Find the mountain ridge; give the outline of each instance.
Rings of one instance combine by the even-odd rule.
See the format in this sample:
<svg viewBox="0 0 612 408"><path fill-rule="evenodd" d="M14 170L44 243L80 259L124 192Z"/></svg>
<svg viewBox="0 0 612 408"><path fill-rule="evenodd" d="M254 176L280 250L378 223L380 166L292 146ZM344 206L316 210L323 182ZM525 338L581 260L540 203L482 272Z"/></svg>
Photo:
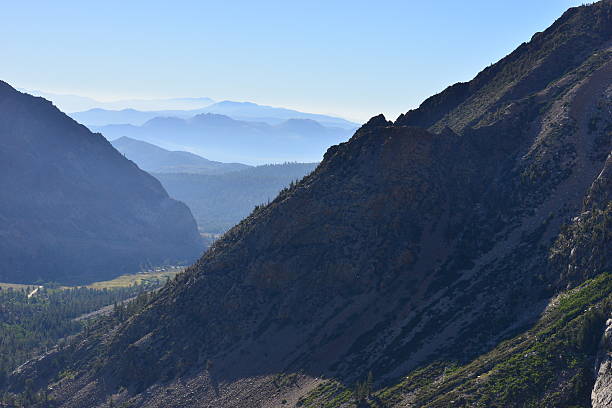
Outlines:
<svg viewBox="0 0 612 408"><path fill-rule="evenodd" d="M0 228L1 252L5 260L0 271L0 280L31 283L37 280L76 283L137 271L146 264L187 261L197 256L201 249L201 242L191 213L185 205L170 198L159 182L119 154L102 135L93 133L61 112L47 100L18 92L6 83L0 82L0 101L2 116L0 128L4 144L0 147L1 165L0 180L4 193L0 208L0 216L4 221Z"/></svg>
<svg viewBox="0 0 612 408"><path fill-rule="evenodd" d="M86 96L48 92L37 90L21 89L20 87L19 91L50 100L62 111L71 113L74 112L99 108L119 110L123 110L131 108L145 110L191 109L197 109L209 105L215 101L207 97L186 97L155 99L126 99L104 102Z"/></svg>
<svg viewBox="0 0 612 408"><path fill-rule="evenodd" d="M223 163L209 160L189 152L181 151L170 151L149 143L124 136L111 141L112 145L129 159L133 161L142 169L148 172L167 173L186 173L209 174L217 174L248 169L250 166L239 163Z"/></svg>
<svg viewBox="0 0 612 408"><path fill-rule="evenodd" d="M128 108L120 110L111 110L100 108L94 108L84 111L70 113L71 117L89 126L102 126L110 124L124 124L141 125L148 120L157 116L187 118L200 114L207 113L223 114L237 120L262 122L274 125L289 119L308 119L316 121L327 127L337 127L354 130L359 124L337 117L320 114L307 113L285 108L280 108L247 102L221 101L202 108L187 110L160 110L144 111Z"/></svg>
<svg viewBox="0 0 612 408"><path fill-rule="evenodd" d="M295 119L275 125L271 125L264 122L256 122L237 120L225 115L210 113L201 113L190 118L166 117L154 117L141 126L125 125L111 125L91 128L112 140L124 136L151 143L170 150L185 150L212 159L224 162L239 162L249 164L281 163L286 161L309 162L319 161L328 147L346 140L351 136L349 131L339 128L324 127L308 119Z"/></svg>

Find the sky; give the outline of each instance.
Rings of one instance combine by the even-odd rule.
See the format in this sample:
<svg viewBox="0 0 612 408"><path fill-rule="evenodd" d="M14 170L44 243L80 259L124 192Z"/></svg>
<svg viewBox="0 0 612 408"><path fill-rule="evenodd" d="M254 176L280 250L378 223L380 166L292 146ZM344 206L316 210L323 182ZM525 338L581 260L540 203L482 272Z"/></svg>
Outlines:
<svg viewBox="0 0 612 408"><path fill-rule="evenodd" d="M544 30L569 7L580 5L583 1L561 0L503 0L305 1L209 1L205 0L183 1L78 1L3 1L0 31L0 78L14 87L87 96L100 100L205 96L218 100L248 101L318 113L333 114L361 122L381 112L393 120L401 113L418 106L424 99L456 82L469 80L485 67L503 57L538 31Z"/></svg>

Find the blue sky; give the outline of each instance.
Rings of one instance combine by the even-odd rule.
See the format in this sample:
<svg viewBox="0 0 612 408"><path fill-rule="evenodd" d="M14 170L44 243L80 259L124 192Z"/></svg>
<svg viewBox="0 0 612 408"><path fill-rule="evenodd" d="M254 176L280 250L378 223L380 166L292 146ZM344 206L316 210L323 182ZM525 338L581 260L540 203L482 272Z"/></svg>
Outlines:
<svg viewBox="0 0 612 408"><path fill-rule="evenodd" d="M469 80L484 67L499 59L552 23L567 8L584 2L567 0L504 0L306 1L91 1L4 1L0 29L0 78L16 87L82 95L104 100L190 96L206 96L219 100L244 100L320 113L337 114L360 122L380 112L393 119L400 113L416 106L425 98L455 82Z"/></svg>

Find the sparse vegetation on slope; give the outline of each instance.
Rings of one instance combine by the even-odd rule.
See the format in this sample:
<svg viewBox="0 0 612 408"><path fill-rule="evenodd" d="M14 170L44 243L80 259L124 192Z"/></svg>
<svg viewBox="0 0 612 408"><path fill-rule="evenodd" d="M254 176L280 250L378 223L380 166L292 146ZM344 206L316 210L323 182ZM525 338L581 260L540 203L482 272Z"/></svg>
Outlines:
<svg viewBox="0 0 612 408"><path fill-rule="evenodd" d="M590 406L590 395L594 380L592 370L606 319L612 314L612 275L604 273L577 288L555 298L546 312L533 328L514 338L504 342L488 353L466 365L457 367L452 363L437 363L415 372L394 386L383 389L375 394L376 400L370 406L377 407L393 406L410 401L412 407L532 407ZM416 380L425 376L426 381Z"/></svg>
<svg viewBox="0 0 612 408"><path fill-rule="evenodd" d="M9 289L0 291L0 384L3 384L10 372L23 362L54 347L59 340L78 332L89 322L74 320L80 316L134 297L159 285L151 283L112 289L95 289L82 287L61 289L41 287L31 296L35 286L19 289Z"/></svg>

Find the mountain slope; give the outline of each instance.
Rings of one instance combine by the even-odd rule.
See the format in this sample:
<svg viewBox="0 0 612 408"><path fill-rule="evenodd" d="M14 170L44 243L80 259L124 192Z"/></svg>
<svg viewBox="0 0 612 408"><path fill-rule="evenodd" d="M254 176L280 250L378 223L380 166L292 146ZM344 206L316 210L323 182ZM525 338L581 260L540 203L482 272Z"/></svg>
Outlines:
<svg viewBox="0 0 612 408"><path fill-rule="evenodd" d="M93 134L58 110L48 101L17 92L3 81L0 85L0 132L2 139L0 150L0 184L3 193L0 202L0 254L3 260L0 270L0 281L33 283L38 280L68 283L80 283L137 271L144 265L192 260L199 255L201 245L193 218L185 205L169 198L159 182L138 168L119 153L99 134Z"/></svg>
<svg viewBox="0 0 612 408"><path fill-rule="evenodd" d="M598 342L609 314L610 271L609 156L612 146L612 52L611 48L612 1L570 9L544 33L485 71L504 75L480 75L471 83L452 87L394 123L375 116L347 142L330 148L317 169L229 231L193 266L159 292L143 310L126 321L112 322L16 372L9 388L21 392L28 378L43 387L52 383L55 400L63 407L102 406L107 400L142 407L217 407L492 406L563 406L590 403L590 390L605 396L606 372L596 378L585 367L602 367ZM75 374L68 380L58 377L57 363ZM464 87L474 93L455 92Z"/></svg>
<svg viewBox="0 0 612 408"><path fill-rule="evenodd" d="M149 143L125 137L111 141L112 145L129 159L133 161L142 169L148 172L171 173L218 174L248 169L250 166L239 163L224 163L212 161L192 153L181 151L169 151Z"/></svg>
<svg viewBox="0 0 612 408"><path fill-rule="evenodd" d="M202 113L187 119L175 117L155 117L141 126L125 125L111 125L91 128L100 132L110 140L124 136L144 141L172 150L186 150L217 160L228 162L234 161L258 164L289 161L308 162L319 161L328 147L347 140L353 131L334 127L325 127L310 119L292 119L277 125L270 125L266 123L236 120L224 115L208 113Z"/></svg>

